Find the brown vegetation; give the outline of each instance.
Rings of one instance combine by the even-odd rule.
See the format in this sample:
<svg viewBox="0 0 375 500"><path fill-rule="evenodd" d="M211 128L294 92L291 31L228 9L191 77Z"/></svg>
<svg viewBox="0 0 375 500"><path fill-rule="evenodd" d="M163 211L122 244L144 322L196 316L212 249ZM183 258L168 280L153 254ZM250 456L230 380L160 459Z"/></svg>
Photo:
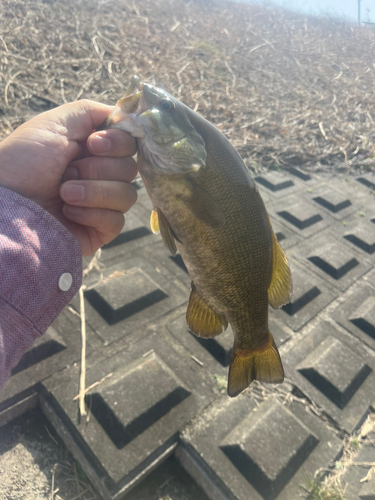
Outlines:
<svg viewBox="0 0 375 500"><path fill-rule="evenodd" d="M137 73L146 81L159 84L211 121L224 132L251 167L283 167L297 165L312 169L342 168L353 171L355 167L370 168L375 154L375 32L369 28L359 27L336 20L304 16L275 8L219 2L171 0L63 0L2 0L0 7L0 136L4 137L32 114L62 103L82 98L89 98L113 104L123 93L132 74Z"/></svg>

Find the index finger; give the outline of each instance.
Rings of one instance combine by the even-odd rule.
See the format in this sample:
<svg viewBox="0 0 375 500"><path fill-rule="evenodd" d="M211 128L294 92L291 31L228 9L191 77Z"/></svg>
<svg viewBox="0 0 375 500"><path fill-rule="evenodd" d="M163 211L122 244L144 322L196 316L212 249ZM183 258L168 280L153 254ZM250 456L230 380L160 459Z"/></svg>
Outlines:
<svg viewBox="0 0 375 500"><path fill-rule="evenodd" d="M87 141L88 150L95 156L118 157L133 156L136 152L136 142L134 138L127 133L117 129L108 129L91 134Z"/></svg>

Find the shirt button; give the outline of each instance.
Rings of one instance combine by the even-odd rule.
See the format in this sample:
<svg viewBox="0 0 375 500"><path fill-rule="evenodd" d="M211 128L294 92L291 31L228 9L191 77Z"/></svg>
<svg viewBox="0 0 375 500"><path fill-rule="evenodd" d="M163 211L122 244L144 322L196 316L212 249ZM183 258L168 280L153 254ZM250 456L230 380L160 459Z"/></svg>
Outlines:
<svg viewBox="0 0 375 500"><path fill-rule="evenodd" d="M69 273L65 273L60 276L58 285L61 291L68 291L71 287L73 279L72 280L72 275Z"/></svg>

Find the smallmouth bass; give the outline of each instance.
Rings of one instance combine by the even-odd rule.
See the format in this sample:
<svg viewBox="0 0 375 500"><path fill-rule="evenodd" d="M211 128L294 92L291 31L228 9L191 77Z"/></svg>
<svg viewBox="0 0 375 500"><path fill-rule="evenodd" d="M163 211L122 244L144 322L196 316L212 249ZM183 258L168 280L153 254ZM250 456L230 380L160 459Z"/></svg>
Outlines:
<svg viewBox="0 0 375 500"><path fill-rule="evenodd" d="M234 343L228 378L228 395L234 397L241 393L254 379L270 383L281 383L285 376L279 353L268 327L268 303L275 309L289 302L292 292L291 274L287 259L274 234L265 206L254 181L239 155L224 135L209 122L162 89L142 82L134 76L130 88L100 129L117 128L128 132L136 138L138 147L138 168L154 208L151 217L151 230L160 234L170 254L180 253L192 280L191 290L186 318L190 330L197 336L211 338L223 332L230 322L234 333Z"/></svg>

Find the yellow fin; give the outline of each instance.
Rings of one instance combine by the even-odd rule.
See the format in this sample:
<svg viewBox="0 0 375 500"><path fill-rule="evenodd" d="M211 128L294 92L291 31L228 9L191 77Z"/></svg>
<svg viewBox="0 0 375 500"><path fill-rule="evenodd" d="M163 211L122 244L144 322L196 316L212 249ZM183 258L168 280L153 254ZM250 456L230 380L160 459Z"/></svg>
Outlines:
<svg viewBox="0 0 375 500"><path fill-rule="evenodd" d="M158 217L157 210L154 208L151 213L150 222L151 231L155 234L160 234L159 222Z"/></svg>
<svg viewBox="0 0 375 500"><path fill-rule="evenodd" d="M192 289L187 310L186 319L189 328L196 336L206 338L211 338L223 332L227 328L228 324L224 315L220 315L216 313L210 308L206 304L197 292L193 283L192 284Z"/></svg>
<svg viewBox="0 0 375 500"><path fill-rule="evenodd" d="M276 236L271 228L273 262L273 266L271 282L268 289L268 300L271 306L276 309L290 302L293 289L291 273L288 261L283 250L277 240Z"/></svg>
<svg viewBox="0 0 375 500"><path fill-rule="evenodd" d="M256 350L247 349L241 350L234 349L229 370L228 383L228 396L235 397L248 387L253 380L270 383L281 383L284 379L284 371L278 350L271 334L269 332L270 340L266 345Z"/></svg>
<svg viewBox="0 0 375 500"><path fill-rule="evenodd" d="M174 234L169 224L162 211L157 207L157 213L158 223L161 235L164 243L166 247L174 257L176 255L177 251L176 243Z"/></svg>

